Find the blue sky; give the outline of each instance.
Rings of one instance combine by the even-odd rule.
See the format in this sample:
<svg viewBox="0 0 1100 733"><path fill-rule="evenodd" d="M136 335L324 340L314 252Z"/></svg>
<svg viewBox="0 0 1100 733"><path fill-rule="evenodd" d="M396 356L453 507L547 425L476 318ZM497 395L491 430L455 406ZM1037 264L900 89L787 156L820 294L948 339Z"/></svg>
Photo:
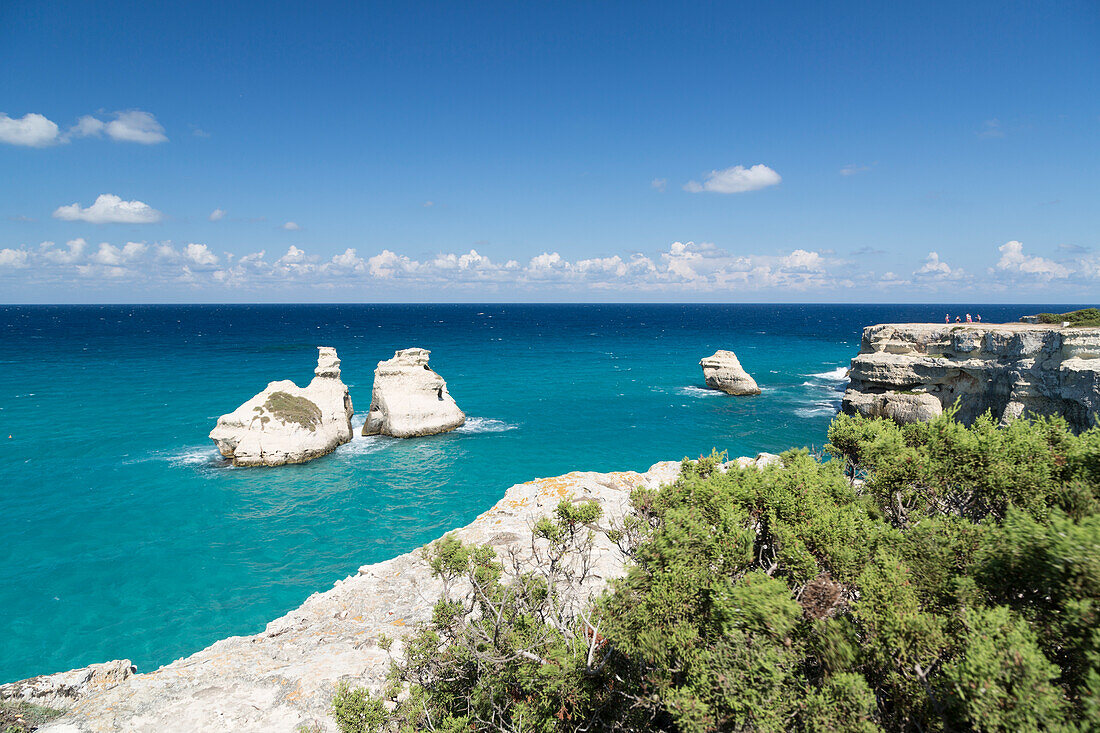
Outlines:
<svg viewBox="0 0 1100 733"><path fill-rule="evenodd" d="M320 4L31 2L7 0L0 13L0 302L551 300L1080 302L1100 294L1100 16L1096 3L528 3Z"/></svg>

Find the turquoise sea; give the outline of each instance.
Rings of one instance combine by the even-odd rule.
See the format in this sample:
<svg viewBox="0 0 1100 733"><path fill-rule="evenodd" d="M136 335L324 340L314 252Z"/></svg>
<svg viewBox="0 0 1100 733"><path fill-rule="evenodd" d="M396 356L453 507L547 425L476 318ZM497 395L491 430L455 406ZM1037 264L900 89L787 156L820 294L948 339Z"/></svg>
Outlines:
<svg viewBox="0 0 1100 733"><path fill-rule="evenodd" d="M823 444L864 325L887 321L940 321L958 306L716 305L497 305L93 306L5 306L0 316L0 682L126 657L146 672L229 635L249 634L361 566L411 550L485 511L514 483L575 470L644 469L657 461L723 450L734 456ZM470 419L457 433L417 439L360 438L309 464L268 469L234 469L222 463L207 436L215 421L276 379L310 380L318 344L337 347L360 424L369 405L374 365L401 347L430 348L432 363ZM733 349L764 390L759 397L735 398L704 389L698 360L720 348ZM988 321L1013 320L1024 313L1072 306L971 306Z"/></svg>

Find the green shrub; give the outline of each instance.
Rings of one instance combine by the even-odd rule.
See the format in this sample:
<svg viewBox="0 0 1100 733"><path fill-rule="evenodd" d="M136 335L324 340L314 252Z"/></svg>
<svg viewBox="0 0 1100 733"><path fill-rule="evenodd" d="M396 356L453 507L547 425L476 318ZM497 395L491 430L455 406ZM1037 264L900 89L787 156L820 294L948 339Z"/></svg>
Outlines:
<svg viewBox="0 0 1100 733"><path fill-rule="evenodd" d="M1100 326L1100 309L1093 307L1083 309L1060 314L1042 313L1037 316L1040 323L1056 323L1069 322L1074 326L1085 327Z"/></svg>
<svg viewBox="0 0 1100 733"><path fill-rule="evenodd" d="M984 418L967 429L949 413L928 423L901 427L890 421L839 416L829 430L829 461L791 450L764 470L719 470L722 454L684 462L679 480L658 490L638 489L631 496L633 511L616 528L598 529L599 505L564 503L532 528L536 558L528 564L502 560L489 548L465 545L450 535L430 546L427 559L446 587L429 624L408 637L389 692L393 714L345 691L340 699L367 723L393 731L434 730L621 731L1092 731L1100 725L1100 427L1076 436L1059 419L1021 420L1001 430ZM586 581L596 530L606 533L627 554L627 573L586 605L564 591ZM396 702L402 685L409 697Z"/></svg>

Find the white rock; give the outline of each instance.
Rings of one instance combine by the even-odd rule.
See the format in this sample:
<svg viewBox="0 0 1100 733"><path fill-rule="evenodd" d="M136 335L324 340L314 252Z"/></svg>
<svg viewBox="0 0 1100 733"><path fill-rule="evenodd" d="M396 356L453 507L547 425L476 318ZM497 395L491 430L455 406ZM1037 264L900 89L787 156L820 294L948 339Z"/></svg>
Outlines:
<svg viewBox="0 0 1100 733"><path fill-rule="evenodd" d="M465 416L448 392L445 381L428 366L430 351L419 348L410 348L397 351L392 359L379 362L375 371L371 407L362 431L364 436L378 434L402 438L429 435L451 431L465 423Z"/></svg>
<svg viewBox="0 0 1100 733"><path fill-rule="evenodd" d="M318 346L319 356L314 378L307 387L301 388L288 380L272 382L261 392L231 413L221 416L210 434L222 455L240 466L273 466L307 461L330 452L352 438L351 420L353 409L348 390L340 378L340 361L334 348Z"/></svg>
<svg viewBox="0 0 1100 733"><path fill-rule="evenodd" d="M715 354L700 361L703 371L706 384L709 388L717 389L732 395L755 395L760 394L760 390L756 382L742 367L734 352L726 350L717 350Z"/></svg>
<svg viewBox="0 0 1100 733"><path fill-rule="evenodd" d="M128 679L135 671L131 660L117 660L50 675L44 675L16 682L0 685L0 700L21 702L58 709L66 709L93 693L109 689Z"/></svg>
<svg viewBox="0 0 1100 733"><path fill-rule="evenodd" d="M928 420L958 402L957 418L968 424L988 410L1002 425L1022 416L1055 415L1064 417L1076 431L1092 426L1100 409L1100 328L1066 328L1043 324L883 324L864 328L860 354L853 359L842 407L847 413L890 417L902 423Z"/></svg>
<svg viewBox="0 0 1100 733"><path fill-rule="evenodd" d="M65 716L39 729L44 733L100 732L157 733L180 731L290 732L300 728L337 733L330 706L340 681L379 692L385 686L392 659L400 657L402 639L432 618L434 600L441 596L442 584L422 552L415 551L365 567L324 593L313 594L302 604L255 635L231 637L150 673L131 676L118 686L87 696ZM599 526L613 526L631 510L630 495L639 486L653 489L677 480L680 462L654 464L646 473L626 472L605 473L575 472L558 477L538 479L509 488L495 505L453 534L465 543L492 545L502 558L515 553L522 569L530 569L532 545L531 528L540 517L551 515L561 500L598 502L604 511ZM595 533L592 571L585 585L562 589L574 603L582 603L625 572L625 557L603 532ZM389 653L377 645L382 633L394 641Z"/></svg>

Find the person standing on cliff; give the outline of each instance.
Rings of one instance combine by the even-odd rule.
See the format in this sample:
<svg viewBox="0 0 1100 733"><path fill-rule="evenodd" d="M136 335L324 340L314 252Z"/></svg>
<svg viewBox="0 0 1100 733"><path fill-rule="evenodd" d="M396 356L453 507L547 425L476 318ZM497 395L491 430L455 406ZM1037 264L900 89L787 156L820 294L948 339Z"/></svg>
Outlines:
<svg viewBox="0 0 1100 733"><path fill-rule="evenodd" d="M949 324L950 323L950 319L949 314L945 314L945 324Z"/></svg>
<svg viewBox="0 0 1100 733"><path fill-rule="evenodd" d="M971 323L973 322L972 317L970 313L966 313L966 321L967 323Z"/></svg>

